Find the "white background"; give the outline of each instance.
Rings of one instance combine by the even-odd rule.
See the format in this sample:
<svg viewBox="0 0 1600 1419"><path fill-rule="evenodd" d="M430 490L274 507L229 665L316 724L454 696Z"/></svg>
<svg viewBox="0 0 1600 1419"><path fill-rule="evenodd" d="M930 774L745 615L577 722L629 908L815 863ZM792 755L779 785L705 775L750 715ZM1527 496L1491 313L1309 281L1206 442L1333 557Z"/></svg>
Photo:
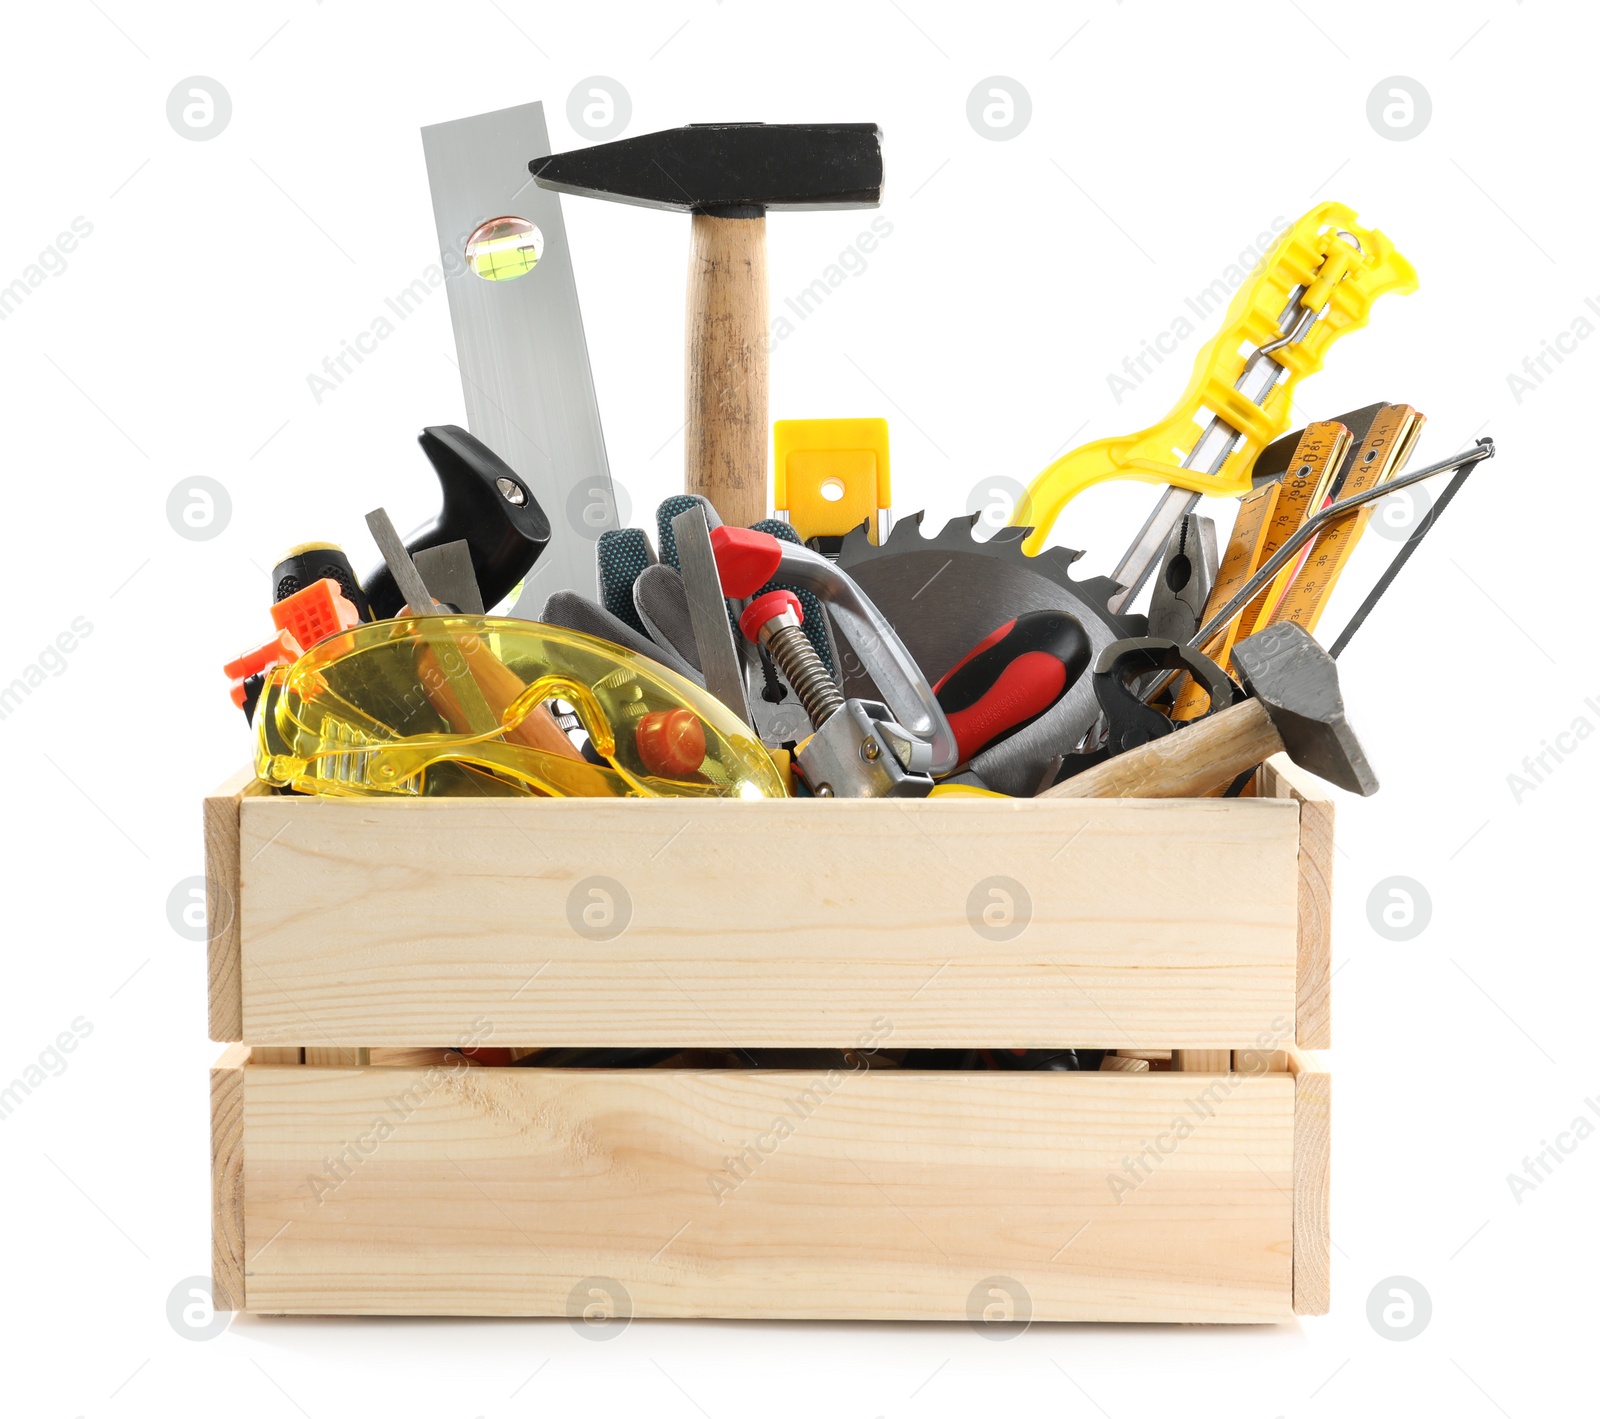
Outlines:
<svg viewBox="0 0 1600 1419"><path fill-rule="evenodd" d="M1580 716L1599 727L1591 408L1600 341L1587 340L1519 401L1506 377L1596 302L1592 7L1544 3L1152 5L757 4L750 0L619 6L273 4L238 6L68 2L7 9L0 109L7 138L1 286L81 216L94 231L0 326L8 467L1 681L10 682L79 616L93 631L0 727L8 792L7 986L0 998L0 1082L21 1073L78 1016L93 1032L0 1126L7 1233L0 1385L26 1414L499 1415L634 1409L661 1415L971 1413L997 1406L1087 1415L1537 1414L1590 1408L1598 1139L1518 1203L1506 1179L1600 1094L1593 1034L1593 738L1517 802L1506 776ZM209 1269L203 949L168 925L168 893L202 871L198 800L249 752L217 665L265 629L265 569L289 542L329 535L372 561L360 516L381 501L404 528L432 513L436 491L414 441L420 426L464 419L445 299L439 293L320 405L305 379L437 256L418 127L542 97L556 148L581 144L565 119L568 92L587 75L611 76L632 95L631 133L706 120L877 120L885 135L892 237L773 357L772 416L887 415L898 511L953 515L985 477L1027 478L1068 444L1143 427L1167 411L1208 328L1119 404L1106 379L1271 222L1334 196L1389 233L1423 278L1417 295L1385 298L1297 398L1306 418L1387 398L1429 415L1419 465L1489 432L1499 444L1341 662L1348 705L1384 781L1376 800L1341 802L1337 932L1333 1314L1273 1328L1041 1327L1002 1345L953 1326L638 1324L607 1345L581 1340L566 1323L238 1319L213 1341L183 1339L165 1316L173 1285ZM685 222L679 217L572 199L565 206L612 468L640 511L679 486ZM867 213L775 216L768 233L775 309L866 227ZM1130 484L1086 494L1056 531L1108 570L1154 494ZM232 123L212 141L186 142L166 121L167 94L191 74L217 79L232 96ZM1032 122L1009 142L985 140L967 122L967 94L989 75L1013 77L1032 95ZM203 473L230 492L231 523L209 542L178 537L164 512L173 485ZM1368 93L1397 74L1426 87L1434 113L1420 137L1394 142L1368 124ZM1411 941L1387 941L1369 925L1368 894L1392 875L1424 885L1432 919ZM1398 1274L1431 1294L1431 1325L1402 1344L1368 1323L1368 1292ZM1397 544L1369 535L1344 585L1360 592Z"/></svg>

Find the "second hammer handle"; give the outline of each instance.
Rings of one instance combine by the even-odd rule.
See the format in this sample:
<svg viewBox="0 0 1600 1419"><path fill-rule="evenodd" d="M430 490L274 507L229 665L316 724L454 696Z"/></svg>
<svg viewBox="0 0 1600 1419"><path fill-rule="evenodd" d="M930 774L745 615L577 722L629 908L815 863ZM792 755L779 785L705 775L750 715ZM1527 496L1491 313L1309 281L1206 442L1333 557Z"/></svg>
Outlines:
<svg viewBox="0 0 1600 1419"><path fill-rule="evenodd" d="M748 527L768 516L767 465L768 431L768 307L764 217L725 217L693 215L687 295L685 390L685 492L706 497L727 526Z"/></svg>
<svg viewBox="0 0 1600 1419"><path fill-rule="evenodd" d="M1265 708L1253 698L1194 724L1115 756L1046 790L1040 798L1202 797L1284 749L1283 743Z"/></svg>

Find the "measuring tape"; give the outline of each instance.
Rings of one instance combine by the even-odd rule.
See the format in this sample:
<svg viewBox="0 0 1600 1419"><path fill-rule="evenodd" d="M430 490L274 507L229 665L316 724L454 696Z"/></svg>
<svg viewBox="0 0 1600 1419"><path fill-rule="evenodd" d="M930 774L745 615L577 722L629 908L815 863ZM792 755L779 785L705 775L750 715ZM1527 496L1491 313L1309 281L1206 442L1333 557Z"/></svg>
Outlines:
<svg viewBox="0 0 1600 1419"><path fill-rule="evenodd" d="M1340 574L1377 506L1371 502L1334 523L1314 538L1300 558L1276 578L1256 628L1289 620L1313 633ZM1408 405L1388 405L1376 415L1366 436L1345 463L1345 471L1322 506L1384 484L1404 467L1426 420Z"/></svg>
<svg viewBox="0 0 1600 1419"><path fill-rule="evenodd" d="M1252 466L1261 450L1290 426L1294 390L1302 377L1321 368L1329 346L1339 335L1367 324L1373 302L1392 289L1407 293L1417 289L1416 272L1380 230L1360 226L1352 209L1331 201L1313 208L1288 229L1230 303L1221 330L1198 354L1189 385L1168 418L1146 430L1081 446L1049 465L1034 480L1013 516L1013 525L1032 524L1033 531L1023 544L1028 553L1038 553L1064 505L1088 485L1127 476L1211 496L1237 496L1250 491ZM1156 556L1166 538L1151 532Z"/></svg>

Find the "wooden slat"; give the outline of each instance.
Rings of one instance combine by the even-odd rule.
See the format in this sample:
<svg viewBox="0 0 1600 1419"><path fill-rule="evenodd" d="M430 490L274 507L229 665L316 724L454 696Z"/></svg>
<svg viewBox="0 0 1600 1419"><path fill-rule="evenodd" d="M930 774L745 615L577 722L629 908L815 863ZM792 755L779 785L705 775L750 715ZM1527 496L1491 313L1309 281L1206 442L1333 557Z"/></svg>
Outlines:
<svg viewBox="0 0 1600 1419"><path fill-rule="evenodd" d="M305 1046L303 1053L303 1061L306 1065L336 1067L352 1067L370 1063L370 1050L359 1047L337 1047Z"/></svg>
<svg viewBox="0 0 1600 1419"><path fill-rule="evenodd" d="M238 772L203 801L207 913L208 1025L209 1037L218 1043L243 1040L240 977L240 800L247 795L258 796L268 792L248 767Z"/></svg>
<svg viewBox="0 0 1600 1419"><path fill-rule="evenodd" d="M422 1068L435 1065L454 1066L461 1057L444 1048L419 1047L389 1048L380 1047L367 1050L368 1060L363 1062L384 1066Z"/></svg>
<svg viewBox="0 0 1600 1419"><path fill-rule="evenodd" d="M243 1179L244 1073L251 1054L244 1045L231 1044L210 1071L211 1132L212 1264L213 1303L216 1310L241 1310L245 1308L244 1253L245 1236Z"/></svg>
<svg viewBox="0 0 1600 1419"><path fill-rule="evenodd" d="M1293 1302L1297 1315L1326 1315L1331 1303L1331 1234L1330 1211L1331 1167L1331 1078L1324 1060L1317 1054L1291 1050L1289 1062L1294 1084L1294 1223Z"/></svg>
<svg viewBox="0 0 1600 1419"><path fill-rule="evenodd" d="M1296 1043L1303 1049L1331 1048L1332 900L1335 806L1320 781L1280 754L1268 760L1261 770L1262 790L1272 798L1291 799L1300 805L1300 840L1298 870L1298 947L1296 1021Z"/></svg>
<svg viewBox="0 0 1600 1419"><path fill-rule="evenodd" d="M1172 1051L1172 1069L1179 1072L1228 1073L1232 1065L1232 1052L1228 1050L1200 1050L1185 1049Z"/></svg>
<svg viewBox="0 0 1600 1419"><path fill-rule="evenodd" d="M242 981L244 1036L253 1043L391 1047L510 1043L528 1045L850 1047L869 1034L892 1046L1233 1048L1294 1017L1298 805L1277 800L812 802L545 800L369 801L264 797L240 804L245 931ZM628 928L612 940L586 939L571 921L592 876L620 884L632 905ZM986 938L971 922L997 903L979 884L999 876L1021 884L1031 900L1031 919L1013 939Z"/></svg>
<svg viewBox="0 0 1600 1419"><path fill-rule="evenodd" d="M1285 1073L1289 1071L1289 1054L1287 1050L1275 1050L1254 1048L1247 1050L1236 1050L1232 1052L1232 1066L1234 1071L1249 1074L1256 1074L1266 1072Z"/></svg>
<svg viewBox="0 0 1600 1419"><path fill-rule="evenodd" d="M1168 1074L975 1074L746 1072L251 1068L245 1071L245 1227L251 1308L268 1312L564 1315L576 1284L593 1276L620 1280L637 1316L822 1317L964 1320L974 1288L998 1274L1022 1283L1038 1320L1267 1321L1290 1315L1295 1082L1287 1076L1203 1080ZM1148 1149L1151 1162L1128 1183L1126 1161ZM750 1149L742 1178L732 1160Z"/></svg>

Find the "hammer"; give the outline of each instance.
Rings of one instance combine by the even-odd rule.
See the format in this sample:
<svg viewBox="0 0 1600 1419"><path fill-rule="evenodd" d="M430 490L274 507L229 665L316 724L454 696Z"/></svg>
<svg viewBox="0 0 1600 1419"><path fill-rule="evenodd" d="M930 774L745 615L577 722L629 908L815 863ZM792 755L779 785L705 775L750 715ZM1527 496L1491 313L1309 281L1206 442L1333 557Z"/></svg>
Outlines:
<svg viewBox="0 0 1600 1419"><path fill-rule="evenodd" d="M1378 790L1377 779L1356 736L1346 720L1335 663L1304 629L1292 622L1279 622L1235 645L1232 662L1253 698L1109 759L1045 791L1040 797L1199 797L1224 786L1275 753L1286 752L1295 763L1342 788L1368 797Z"/></svg>
<svg viewBox="0 0 1600 1419"><path fill-rule="evenodd" d="M692 214L687 301L685 391L685 492L706 497L727 526L748 527L768 516L768 301L765 253L766 210L875 208L882 198L881 130L874 124L785 124L739 123L689 125L532 160L528 167L539 186L561 192Z"/></svg>

